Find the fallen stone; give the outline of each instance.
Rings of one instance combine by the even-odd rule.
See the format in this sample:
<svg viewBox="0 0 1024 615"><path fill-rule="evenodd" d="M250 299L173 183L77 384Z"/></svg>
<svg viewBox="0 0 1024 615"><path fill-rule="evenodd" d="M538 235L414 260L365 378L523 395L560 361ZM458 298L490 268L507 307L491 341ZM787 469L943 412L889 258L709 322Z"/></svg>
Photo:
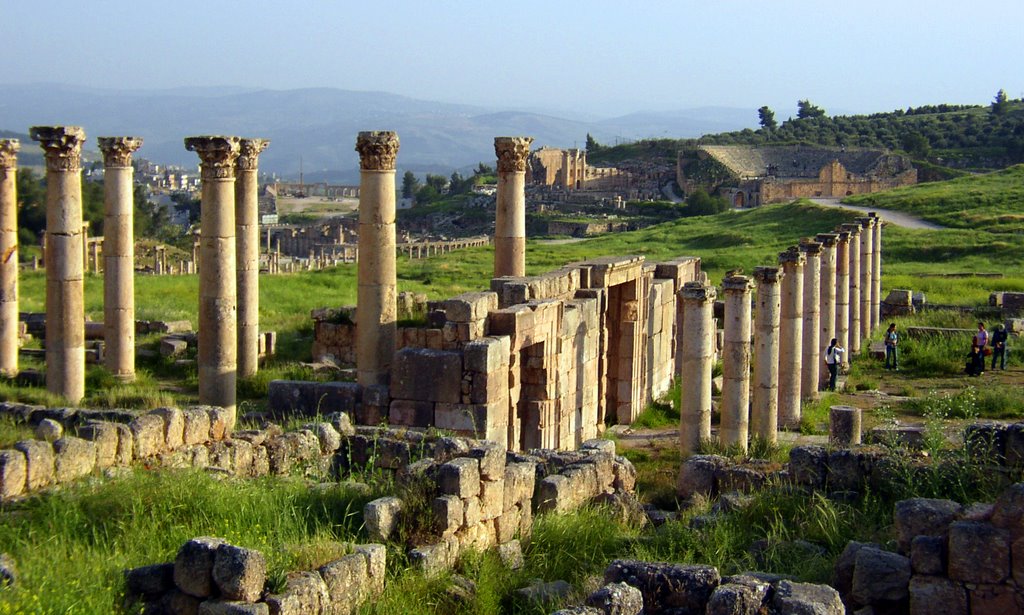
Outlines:
<svg viewBox="0 0 1024 615"><path fill-rule="evenodd" d="M174 565L170 563L163 563L130 569L125 571L126 591L131 596L141 596L148 598L160 596L174 588Z"/></svg>
<svg viewBox="0 0 1024 615"><path fill-rule="evenodd" d="M222 597L231 600L254 602L260 598L266 578L266 562L264 556L259 551L223 544L217 548L212 572L214 582L219 590Z"/></svg>
<svg viewBox="0 0 1024 615"><path fill-rule="evenodd" d="M174 566L174 577L175 585L184 593L200 598L212 596L214 591L213 571L217 550L226 543L222 539L210 537L199 537L190 540L181 547L176 556Z"/></svg>
<svg viewBox="0 0 1024 615"><path fill-rule="evenodd" d="M364 524L370 540L377 542L386 542L396 528L399 520L399 515L403 507L403 503L401 499L394 497L382 497L365 504L363 512Z"/></svg>
<svg viewBox="0 0 1024 615"><path fill-rule="evenodd" d="M35 429L35 434L38 439L52 443L62 437L64 432L63 425L52 419L46 418L41 420Z"/></svg>
<svg viewBox="0 0 1024 615"><path fill-rule="evenodd" d="M768 598L771 587L769 583L754 577L740 575L723 579L723 583L716 588L709 599L706 610L706 615L759 615L764 612L764 603Z"/></svg>
<svg viewBox="0 0 1024 615"><path fill-rule="evenodd" d="M611 583L590 594L586 600L586 605L597 609L605 615L638 615L643 612L644 604L640 590L625 583Z"/></svg>
<svg viewBox="0 0 1024 615"><path fill-rule="evenodd" d="M205 600L199 606L198 615L270 615L270 607L265 603L255 603L235 601L230 601L221 599Z"/></svg>
<svg viewBox="0 0 1024 615"><path fill-rule="evenodd" d="M517 570L522 568L525 564L524 558L520 541L515 539L502 544L497 545L496 551L503 565L510 570Z"/></svg>
<svg viewBox="0 0 1024 615"><path fill-rule="evenodd" d="M898 502L895 507L894 524L896 530L898 547L901 553L908 553L914 537L921 535L940 536L947 536L949 524L958 518L962 510L961 505L950 500L922 498L914 498Z"/></svg>
<svg viewBox="0 0 1024 615"><path fill-rule="evenodd" d="M865 546L857 551L852 582L851 596L858 605L870 605L877 602L898 602L908 599L908 585L911 574L910 559L902 555Z"/></svg>
<svg viewBox="0 0 1024 615"><path fill-rule="evenodd" d="M606 569L604 579L606 583L626 583L639 589L643 595L645 608L650 612L657 612L667 609L676 608L686 612L701 613L714 590L719 584L720 576L716 568L710 566L651 563L632 560L616 560Z"/></svg>
<svg viewBox="0 0 1024 615"><path fill-rule="evenodd" d="M772 606L776 612L788 615L845 615L846 611L839 594L836 590L826 585L819 585L804 583L799 583L783 580L776 585L772 601Z"/></svg>
<svg viewBox="0 0 1024 615"><path fill-rule="evenodd" d="M572 586L567 582L563 580L557 580L552 582L546 582L536 583L527 587L522 588L515 590L516 596L520 599L532 604L547 604L566 598L572 591Z"/></svg>

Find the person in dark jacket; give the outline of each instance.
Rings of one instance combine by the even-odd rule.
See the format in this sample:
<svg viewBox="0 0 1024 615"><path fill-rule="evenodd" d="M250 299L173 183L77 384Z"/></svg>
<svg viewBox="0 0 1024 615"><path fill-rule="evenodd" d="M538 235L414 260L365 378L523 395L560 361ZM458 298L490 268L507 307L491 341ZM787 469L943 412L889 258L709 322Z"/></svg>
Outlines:
<svg viewBox="0 0 1024 615"><path fill-rule="evenodd" d="M1006 344L1008 337L1008 333L1005 327L1000 323L991 334L990 341L992 356L991 370L995 370L997 358L1000 360L1000 369L1005 371L1006 355L1007 351Z"/></svg>
<svg viewBox="0 0 1024 615"><path fill-rule="evenodd" d="M971 376L981 376L984 372L984 356L981 348L976 341L972 344L972 348L967 357L968 359L965 370L966 373Z"/></svg>

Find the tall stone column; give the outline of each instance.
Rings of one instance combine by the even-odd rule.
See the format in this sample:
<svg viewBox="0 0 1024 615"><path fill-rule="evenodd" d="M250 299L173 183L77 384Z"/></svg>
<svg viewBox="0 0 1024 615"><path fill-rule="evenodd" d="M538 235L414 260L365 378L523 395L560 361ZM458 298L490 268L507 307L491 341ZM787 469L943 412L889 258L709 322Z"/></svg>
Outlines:
<svg viewBox="0 0 1024 615"><path fill-rule="evenodd" d="M849 349L849 261L850 233L844 230L839 230L836 248L836 278L835 291L836 295L835 310L835 336L839 345L845 349Z"/></svg>
<svg viewBox="0 0 1024 615"><path fill-rule="evenodd" d="M848 329L849 335L849 345L848 350L850 355L859 353L861 349L861 327L860 322L861 294L860 290L861 228L859 224L844 224L840 227L849 233L849 244L848 248L849 260L848 272L849 276L849 325Z"/></svg>
<svg viewBox="0 0 1024 615"><path fill-rule="evenodd" d="M237 324L235 194L235 164L240 149L238 136L198 136L184 139L186 149L196 152L201 161L201 197L199 263L199 322L198 367L200 403L224 407L229 416L228 425L230 429L235 425L237 370Z"/></svg>
<svg viewBox="0 0 1024 615"><path fill-rule="evenodd" d="M135 343L133 185L132 153L142 146L143 140L137 137L99 137L98 142L104 158L104 241L103 245L105 366L115 377L129 381L135 378Z"/></svg>
<svg viewBox="0 0 1024 615"><path fill-rule="evenodd" d="M882 234L883 220L874 212L870 212L868 217L873 217L875 221L873 240L872 288L872 304L871 308L872 328L877 329L880 322L881 286L882 254Z"/></svg>
<svg viewBox="0 0 1024 615"><path fill-rule="evenodd" d="M871 313L871 309L873 302L873 270L874 256L873 243L875 222L873 218L863 217L856 219L862 228L861 239L860 280L861 302L860 314L862 346L869 344L869 340L873 331Z"/></svg>
<svg viewBox="0 0 1024 615"><path fill-rule="evenodd" d="M811 240L803 240L799 247L805 258L803 293L803 309L801 395L803 399L817 399L820 369L820 352L819 348L821 264L822 243Z"/></svg>
<svg viewBox="0 0 1024 615"><path fill-rule="evenodd" d="M238 375L242 378L254 376L258 371L259 341L259 258L258 163L259 154L270 144L268 139L240 139L240 155L236 160L235 206L238 319Z"/></svg>
<svg viewBox="0 0 1024 615"><path fill-rule="evenodd" d="M715 325L713 309L717 294L715 288L699 282L686 282L681 291L686 328L682 331L681 368L679 379L682 384L680 415L680 446L684 455L696 452L701 442L711 438L712 371L715 353Z"/></svg>
<svg viewBox="0 0 1024 615"><path fill-rule="evenodd" d="M70 404L77 404L85 395L84 298L84 260L80 155L86 134L82 128L73 126L37 126L30 129L32 139L40 142L46 161L46 233L47 237L46 268L46 382L48 391L64 397Z"/></svg>
<svg viewBox="0 0 1024 615"><path fill-rule="evenodd" d="M18 372L19 335L18 279L17 194L16 183L17 165L17 154L21 145L17 139L0 139L0 256L0 328L0 375L14 377Z"/></svg>
<svg viewBox="0 0 1024 615"><path fill-rule="evenodd" d="M724 446L738 445L743 452L747 449L750 393L751 325L751 292L753 284L747 276L733 275L723 279L724 304L723 381L721 401L720 441Z"/></svg>
<svg viewBox="0 0 1024 615"><path fill-rule="evenodd" d="M497 159L498 180L496 210L494 276L525 276L525 240L526 236L525 221L525 174L530 145L534 139L527 137L495 137L494 142Z"/></svg>
<svg viewBox="0 0 1024 615"><path fill-rule="evenodd" d="M397 314L396 297L395 162L400 140L395 132L359 132L356 148L360 156L361 176L360 187L358 243L357 353L357 376L359 384L366 386L388 384L392 359L395 350L397 329Z"/></svg>
<svg viewBox="0 0 1024 615"><path fill-rule="evenodd" d="M805 258L795 246L779 255L779 262L783 270L781 302L779 364L778 421L781 426L789 429L798 428L801 417L801 381L803 345L803 293Z"/></svg>
<svg viewBox="0 0 1024 615"><path fill-rule="evenodd" d="M819 349L819 357L823 358L831 339L835 337L836 305L836 279L837 249L838 235L833 233L824 233L816 235L816 240L822 244L822 249L820 261L820 299L821 303L819 318L820 324L818 345ZM827 370L819 369L821 384L827 383Z"/></svg>
<svg viewBox="0 0 1024 615"><path fill-rule="evenodd" d="M778 267L758 267L753 271L756 284L756 307L754 339L754 380L755 384L751 417L751 428L753 435L766 442L773 444L777 442L780 341L781 295L780 281L784 278L784 271Z"/></svg>

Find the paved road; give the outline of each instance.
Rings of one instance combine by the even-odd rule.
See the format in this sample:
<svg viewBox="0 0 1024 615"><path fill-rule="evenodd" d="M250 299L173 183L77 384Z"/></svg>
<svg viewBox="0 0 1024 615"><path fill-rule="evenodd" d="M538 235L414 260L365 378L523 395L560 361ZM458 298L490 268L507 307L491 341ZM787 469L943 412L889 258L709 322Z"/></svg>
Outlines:
<svg viewBox="0 0 1024 615"><path fill-rule="evenodd" d="M938 230L947 228L901 212L871 207L865 207L842 204L838 198L812 198L811 201L819 205L830 207L837 207L865 213L872 211L876 212L879 216L883 217L886 221L898 226L911 229Z"/></svg>

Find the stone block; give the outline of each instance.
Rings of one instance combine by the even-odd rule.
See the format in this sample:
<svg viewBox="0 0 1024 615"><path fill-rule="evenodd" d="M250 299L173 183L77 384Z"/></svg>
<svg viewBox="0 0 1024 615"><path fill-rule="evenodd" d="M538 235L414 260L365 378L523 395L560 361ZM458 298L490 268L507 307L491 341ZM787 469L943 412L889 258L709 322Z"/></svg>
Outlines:
<svg viewBox="0 0 1024 615"><path fill-rule="evenodd" d="M403 503L401 499L394 497L382 497L365 504L363 511L364 526L370 539L379 542L387 541L397 527L399 516L403 507Z"/></svg>
<svg viewBox="0 0 1024 615"><path fill-rule="evenodd" d="M740 575L723 579L723 583L716 588L709 599L706 611L706 615L759 615L764 612L764 605L768 598L771 588L769 583L756 577Z"/></svg>
<svg viewBox="0 0 1024 615"><path fill-rule="evenodd" d="M173 450L181 447L184 442L183 438L184 432L184 417L181 409L170 407L155 409L149 413L162 417L164 424L164 437L166 449Z"/></svg>
<svg viewBox="0 0 1024 615"><path fill-rule="evenodd" d="M464 499L478 496L480 492L480 477L479 460L471 458L459 457L439 466L437 481L442 494L457 496Z"/></svg>
<svg viewBox="0 0 1024 615"><path fill-rule="evenodd" d="M480 498L481 512L483 519L488 520L494 519L501 515L504 509L504 478L496 480L482 480Z"/></svg>
<svg viewBox="0 0 1024 615"><path fill-rule="evenodd" d="M25 454L17 450L0 450L0 500L5 500L16 497L25 492L27 484L27 464Z"/></svg>
<svg viewBox="0 0 1024 615"><path fill-rule="evenodd" d="M522 510L519 505L513 505L512 507L506 508L500 516L495 519L496 541L500 544L513 540L516 534L520 530Z"/></svg>
<svg viewBox="0 0 1024 615"><path fill-rule="evenodd" d="M949 526L948 561L948 574L950 579L971 583L1002 583L1010 576L1010 535L1008 531L986 523L971 521L956 521Z"/></svg>
<svg viewBox="0 0 1024 615"><path fill-rule="evenodd" d="M38 439L51 443L62 437L64 432L63 424L51 418L43 418L35 428L35 434Z"/></svg>
<svg viewBox="0 0 1024 615"><path fill-rule="evenodd" d="M908 586L911 574L910 559L902 555L866 546L857 551L854 568L851 597L859 604L867 605L879 602L898 602L906 600L908 596Z"/></svg>
<svg viewBox="0 0 1024 615"><path fill-rule="evenodd" d="M451 567L453 559L450 554L450 549L448 545L444 543L425 545L412 549L409 553L409 558L413 566L421 570L425 576L432 577L437 575L447 570Z"/></svg>
<svg viewBox="0 0 1024 615"><path fill-rule="evenodd" d="M616 451L616 445L613 440L599 439L592 439L584 441L579 448L584 451L590 451L606 453L615 457Z"/></svg>
<svg viewBox="0 0 1024 615"><path fill-rule="evenodd" d="M614 477L613 484L613 488L617 491L632 493L635 489L637 472L635 468L631 462L626 458L622 456L616 456L613 461L613 471Z"/></svg>
<svg viewBox="0 0 1024 615"><path fill-rule="evenodd" d="M162 357L176 357L184 355L187 350L188 344L186 340L180 337L172 336L161 338L159 346L159 352Z"/></svg>
<svg viewBox="0 0 1024 615"><path fill-rule="evenodd" d="M119 438L117 430L113 423L97 422L90 422L78 428L77 436L94 444L96 455L96 466L102 469L116 464Z"/></svg>
<svg viewBox="0 0 1024 615"><path fill-rule="evenodd" d="M54 460L55 480L59 483L71 481L91 473L96 468L96 448L93 443L79 438L67 436L59 439L54 444Z"/></svg>
<svg viewBox="0 0 1024 615"><path fill-rule="evenodd" d="M682 464L677 482L677 492L680 497L687 498L696 495L702 495L709 496L717 493L716 474L729 463L726 458L715 455L694 455L685 460Z"/></svg>
<svg viewBox="0 0 1024 615"><path fill-rule="evenodd" d="M180 548L175 558L173 575L175 584L181 591L189 595L201 598L212 596L215 590L213 579L213 570L217 551L221 546L227 544L222 539L209 537L198 537L188 541Z"/></svg>
<svg viewBox="0 0 1024 615"><path fill-rule="evenodd" d="M322 382L315 385L314 393L316 398L316 405L319 414L324 415L336 412L346 413L350 415L354 412L362 397L362 388L355 382Z"/></svg>
<svg viewBox="0 0 1024 615"><path fill-rule="evenodd" d="M562 601L572 593L573 589L569 583L563 580L558 580L551 582L535 582L530 586L518 589L514 592L517 598L535 607L541 605L546 605Z"/></svg>
<svg viewBox="0 0 1024 615"><path fill-rule="evenodd" d="M202 444L209 441L211 431L210 420L210 416L206 411L194 408L189 408L182 411L183 428L182 433L182 440L184 445L188 446Z"/></svg>
<svg viewBox="0 0 1024 615"><path fill-rule="evenodd" d="M574 506L577 500L572 483L566 476L556 474L548 476L541 480L538 486L537 513L549 512L562 513L570 511Z"/></svg>
<svg viewBox="0 0 1024 615"><path fill-rule="evenodd" d="M52 444L38 440L26 440L15 443L14 449L24 454L26 465L25 486L27 490L32 491L51 484L55 479L55 458ZM3 482L2 475L4 471L0 470L0 483ZM3 497L3 490L0 486L0 497Z"/></svg>
<svg viewBox="0 0 1024 615"><path fill-rule="evenodd" d="M210 418L210 441L216 441L221 440L230 435L229 415L225 409L215 406L204 406Z"/></svg>
<svg viewBox="0 0 1024 615"><path fill-rule="evenodd" d="M154 456L165 451L165 434L164 421L159 415L147 414L137 417L129 425L132 435L135 459L145 459Z"/></svg>
<svg viewBox="0 0 1024 615"><path fill-rule="evenodd" d="M198 615L270 615L270 607L265 603L256 603L218 599L210 599L200 603L198 609ZM169 611L177 614L180 611Z"/></svg>
<svg viewBox="0 0 1024 615"><path fill-rule="evenodd" d="M442 306L448 320L455 322L468 322L486 318L489 312L498 308L498 295L494 292L487 291L483 292L476 292L464 293L450 299L443 301Z"/></svg>
<svg viewBox="0 0 1024 615"><path fill-rule="evenodd" d="M535 490L536 472L536 466L529 462L508 463L505 469L504 478L504 498L503 509L507 511L517 504L531 501Z"/></svg>
<svg viewBox="0 0 1024 615"><path fill-rule="evenodd" d="M1017 467L1024 466L1024 423L1018 423L1007 426L1005 434L1005 447L1006 465L1013 467Z"/></svg>
<svg viewBox="0 0 1024 615"><path fill-rule="evenodd" d="M325 422L317 422L304 425L302 429L310 432L314 434L319 444L319 451L320 455L331 455L341 447L341 437L337 430L329 423Z"/></svg>
<svg viewBox="0 0 1024 615"><path fill-rule="evenodd" d="M708 600L720 581L720 575L714 567L709 566L651 563L632 560L615 560L607 568L604 575L604 583L627 583L641 591L646 612L656 613L671 609L679 609L679 612L692 613L703 613Z"/></svg>
<svg viewBox="0 0 1024 615"><path fill-rule="evenodd" d="M1003 424L991 422L982 422L969 425L964 429L964 444L970 456L982 464L1000 465L1005 463L1007 427Z"/></svg>
<svg viewBox="0 0 1024 615"><path fill-rule="evenodd" d="M789 462L789 474L795 484L813 487L822 487L826 476L826 461L828 456L826 450L819 446L808 445L795 447L790 451Z"/></svg>
<svg viewBox="0 0 1024 615"><path fill-rule="evenodd" d="M911 563L914 574L923 575L944 575L946 568L946 540L941 537L933 536L917 536L912 540L910 552Z"/></svg>
<svg viewBox="0 0 1024 615"><path fill-rule="evenodd" d="M354 553L327 564L319 568L319 573L324 582L335 612L344 613L352 613L363 599L363 590L368 584L368 573L366 557L359 553Z"/></svg>
<svg viewBox="0 0 1024 615"><path fill-rule="evenodd" d="M369 580L368 587L371 596L377 596L383 592L386 578L386 549L384 545L371 543L357 546L355 552L361 554L366 559L367 565L367 571Z"/></svg>
<svg viewBox="0 0 1024 615"><path fill-rule="evenodd" d="M159 596L175 588L173 575L174 565L170 563L163 563L130 569L125 571L125 577L126 593L130 596L140 596L151 598Z"/></svg>
<svg viewBox="0 0 1024 615"><path fill-rule="evenodd" d="M460 498L454 495L445 495L435 498L432 502L432 508L434 520L434 528L443 536L448 536L453 534L462 527L464 519L464 501Z"/></svg>
<svg viewBox="0 0 1024 615"><path fill-rule="evenodd" d="M939 613L947 615L968 615L967 593L963 585L941 577L916 575L910 579L909 588L909 615L933 615Z"/></svg>
<svg viewBox="0 0 1024 615"><path fill-rule="evenodd" d="M794 582L782 580L776 586L771 604L775 612L799 615L845 615L846 610L837 591L829 586Z"/></svg>
<svg viewBox="0 0 1024 615"><path fill-rule="evenodd" d="M464 510L463 525L465 530L471 530L475 531L476 527L482 519L482 510L479 497L469 497L464 500Z"/></svg>
<svg viewBox="0 0 1024 615"><path fill-rule="evenodd" d="M212 571L212 578L223 599L249 602L255 602L261 597L266 577L266 562L264 556L258 551L226 544L222 544L216 549Z"/></svg>
<svg viewBox="0 0 1024 615"><path fill-rule="evenodd" d="M643 597L639 589L625 583L611 583L590 594L586 600L586 605L597 609L602 613L610 615L640 615L644 609Z"/></svg>
<svg viewBox="0 0 1024 615"><path fill-rule="evenodd" d="M305 571L291 574L288 578L285 591L280 594L266 596L265 601L274 615L307 615L313 613L321 613L330 608L330 597L325 583L319 573L314 571Z"/></svg>
<svg viewBox="0 0 1024 615"><path fill-rule="evenodd" d="M1020 613L1024 608L1024 593L1009 584L1001 584L999 585L980 585L968 587L969 612L973 615L1006 615L1010 613Z"/></svg>
<svg viewBox="0 0 1024 615"><path fill-rule="evenodd" d="M991 520L994 526L1010 531L1012 538L1016 539L1024 535L1024 483L1017 483L1007 488L997 499L994 505Z"/></svg>
<svg viewBox="0 0 1024 615"><path fill-rule="evenodd" d="M503 479L505 472L506 449L492 442L484 442L470 449L468 456L479 460L480 474L483 479L492 480Z"/></svg>
<svg viewBox="0 0 1024 615"><path fill-rule="evenodd" d="M461 353L418 348L406 348L396 352L392 366L390 396L394 399L401 399L453 403L461 402L462 358Z"/></svg>
<svg viewBox="0 0 1024 615"><path fill-rule="evenodd" d="M268 386L268 409L274 416L314 416L318 405L317 392L317 383L313 382L281 380L272 380Z"/></svg>
<svg viewBox="0 0 1024 615"><path fill-rule="evenodd" d="M115 462L116 466L125 466L131 464L134 458L135 451L134 436L132 431L129 425L117 423L114 425L118 435L118 444Z"/></svg>
<svg viewBox="0 0 1024 615"><path fill-rule="evenodd" d="M509 363L509 355L511 351L511 339L507 336L492 336L478 339L468 343L464 347L463 351L464 369L469 372L482 373L494 372L503 369L507 370Z"/></svg>
<svg viewBox="0 0 1024 615"><path fill-rule="evenodd" d="M950 524L958 518L962 511L961 505L950 500L922 498L914 498L898 502L895 507L894 522L900 552L905 553L909 552L913 538L920 535L937 536L946 536Z"/></svg>
<svg viewBox="0 0 1024 615"><path fill-rule="evenodd" d="M417 427L428 427L434 425L434 410L435 402L400 399L391 400L388 418L389 424Z"/></svg>

